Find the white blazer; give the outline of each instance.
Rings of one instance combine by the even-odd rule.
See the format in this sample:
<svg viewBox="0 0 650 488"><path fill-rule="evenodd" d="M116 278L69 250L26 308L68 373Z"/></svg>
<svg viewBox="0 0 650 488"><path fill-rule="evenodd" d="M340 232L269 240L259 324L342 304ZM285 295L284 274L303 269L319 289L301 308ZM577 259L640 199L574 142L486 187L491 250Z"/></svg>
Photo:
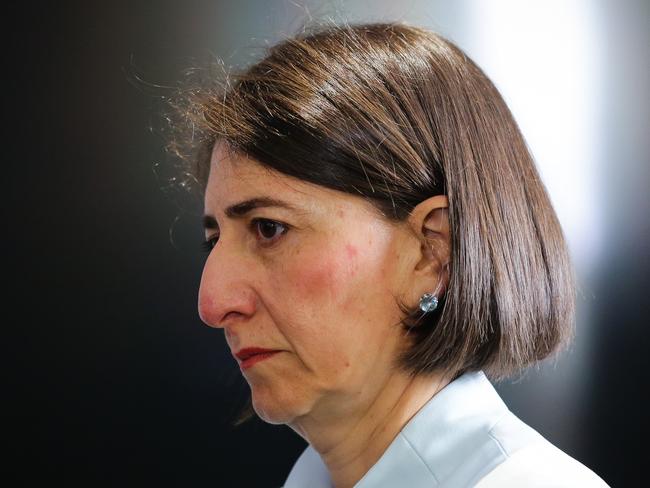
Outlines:
<svg viewBox="0 0 650 488"><path fill-rule="evenodd" d="M569 488L600 488L609 486L591 470L553 445L509 410L483 372L471 372L461 376L433 396L404 427L380 458L354 487L357 488L465 488L469 487L486 488ZM317 452L310 445L297 460L284 484L284 488L333 488L328 471Z"/></svg>

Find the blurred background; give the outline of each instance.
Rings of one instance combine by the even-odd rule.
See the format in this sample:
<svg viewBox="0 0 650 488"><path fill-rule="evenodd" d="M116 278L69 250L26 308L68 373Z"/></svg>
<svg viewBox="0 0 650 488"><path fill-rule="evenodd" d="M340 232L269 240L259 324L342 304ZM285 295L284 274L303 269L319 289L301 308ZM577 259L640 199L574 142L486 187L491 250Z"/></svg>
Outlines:
<svg viewBox="0 0 650 488"><path fill-rule="evenodd" d="M615 487L640 486L648 431L643 399L648 386L648 317L650 218L650 4L647 0L583 1L371 1L235 0L113 2L33 2L7 7L3 75L8 134L4 141L7 204L2 208L8 227L5 241L9 311L5 316L5 421L10 454L6 471L15 486L32 486L43 481L96 486L183 486L280 487L305 443L288 428L254 421L235 429L229 424L246 399L247 387L219 331L202 325L196 311L198 285L205 255L201 253L200 202L179 196L167 187L171 163L165 154L161 118L166 87L177 85L185 68L217 56L237 67L260 58L265 48L312 22L403 21L430 28L453 40L486 71L507 100L531 148L569 240L579 279L577 336L568 354L496 387L516 414Z"/></svg>

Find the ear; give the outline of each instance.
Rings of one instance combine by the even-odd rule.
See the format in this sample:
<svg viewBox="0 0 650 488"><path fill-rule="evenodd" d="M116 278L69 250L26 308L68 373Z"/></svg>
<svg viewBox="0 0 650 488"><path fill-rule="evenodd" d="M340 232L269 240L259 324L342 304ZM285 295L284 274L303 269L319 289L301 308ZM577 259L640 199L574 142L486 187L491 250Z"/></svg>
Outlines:
<svg viewBox="0 0 650 488"><path fill-rule="evenodd" d="M418 300L423 293L435 293L439 298L446 291L449 280L449 270L448 265L451 258L451 241L448 209L449 205L446 195L436 195L418 204L412 211L408 221L415 236L420 242L420 252L415 266L412 270L411 282L413 287L412 292Z"/></svg>

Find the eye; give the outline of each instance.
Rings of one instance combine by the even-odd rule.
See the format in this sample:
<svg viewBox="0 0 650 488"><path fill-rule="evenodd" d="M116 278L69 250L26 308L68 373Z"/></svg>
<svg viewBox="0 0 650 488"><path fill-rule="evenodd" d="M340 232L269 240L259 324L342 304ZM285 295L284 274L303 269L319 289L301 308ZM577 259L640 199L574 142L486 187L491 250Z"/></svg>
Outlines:
<svg viewBox="0 0 650 488"><path fill-rule="evenodd" d="M265 246L272 245L278 238L289 230L288 225L272 220L261 218L251 219L250 225L251 229L256 235L256 236ZM201 247L205 253L209 254L218 242L219 238L219 234L215 234L201 243Z"/></svg>
<svg viewBox="0 0 650 488"><path fill-rule="evenodd" d="M252 219L250 224L253 231L257 234L264 245L269 245L271 244L288 231L288 226L279 222L262 218L255 218L257 219Z"/></svg>
<svg viewBox="0 0 650 488"><path fill-rule="evenodd" d="M201 242L201 246L204 251L208 254L209 254L216 244L219 238L219 234L215 234L217 235L212 236L206 240Z"/></svg>

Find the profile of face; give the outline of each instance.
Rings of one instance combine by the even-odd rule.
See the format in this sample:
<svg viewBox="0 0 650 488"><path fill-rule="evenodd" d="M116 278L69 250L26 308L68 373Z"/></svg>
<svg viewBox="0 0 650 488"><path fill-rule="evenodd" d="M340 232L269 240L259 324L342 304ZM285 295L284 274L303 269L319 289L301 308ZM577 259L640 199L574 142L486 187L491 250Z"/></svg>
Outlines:
<svg viewBox="0 0 650 488"><path fill-rule="evenodd" d="M214 245L205 263L199 291L199 315L206 324L224 329L225 337L233 355L245 348L264 348L278 352L241 370L250 387L253 407L260 418L270 423L292 423L296 418L314 413L340 415L368 401L395 373L395 360L409 340L399 323L401 315L396 299L415 304L423 291L432 290L430 283L432 259L423 258L421 244L404 226L388 222L363 198L329 189L275 172L243 156L229 153L218 143L213 151L205 197L206 237Z"/></svg>

